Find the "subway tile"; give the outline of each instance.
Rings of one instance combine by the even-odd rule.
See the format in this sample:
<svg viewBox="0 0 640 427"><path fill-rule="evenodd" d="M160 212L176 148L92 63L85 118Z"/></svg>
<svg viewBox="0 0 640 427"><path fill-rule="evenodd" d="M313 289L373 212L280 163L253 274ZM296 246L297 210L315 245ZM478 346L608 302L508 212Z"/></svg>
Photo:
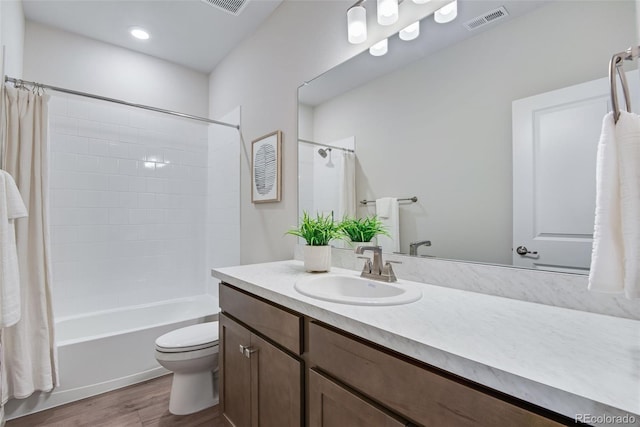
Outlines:
<svg viewBox="0 0 640 427"><path fill-rule="evenodd" d="M133 127L127 126L118 126L118 140L122 142L131 143L137 143L139 140L138 133L138 129Z"/></svg>
<svg viewBox="0 0 640 427"><path fill-rule="evenodd" d="M79 133L80 125L77 119L69 117L56 115L52 115L50 118L50 128L52 133L55 133L67 135L78 135Z"/></svg>
<svg viewBox="0 0 640 427"><path fill-rule="evenodd" d="M58 188L52 187L51 193L51 206L56 207L75 207L77 204L77 195L75 190L71 189L62 188Z"/></svg>
<svg viewBox="0 0 640 427"><path fill-rule="evenodd" d="M151 209L157 207L156 204L156 195L160 195L161 194L151 193L139 193L138 196L139 207L145 209Z"/></svg>
<svg viewBox="0 0 640 427"><path fill-rule="evenodd" d="M138 175L138 161L134 160L126 159L118 159L118 173L122 175Z"/></svg>
<svg viewBox="0 0 640 427"><path fill-rule="evenodd" d="M70 153L64 152L53 152L51 158L52 156L52 170L57 171L76 171L77 154Z"/></svg>
<svg viewBox="0 0 640 427"><path fill-rule="evenodd" d="M51 228L51 240L53 245L69 243L73 243L78 241L78 232L77 227L73 226L56 226Z"/></svg>
<svg viewBox="0 0 640 427"><path fill-rule="evenodd" d="M107 190L109 187L109 176L95 173L77 173L76 176L77 182L75 183L76 187L75 188L87 190Z"/></svg>
<svg viewBox="0 0 640 427"><path fill-rule="evenodd" d="M128 209L124 208L109 208L108 212L109 224L128 224Z"/></svg>
<svg viewBox="0 0 640 427"><path fill-rule="evenodd" d="M128 150L129 148L128 158L133 160L144 161L146 160L146 155L147 149L144 145L138 144L129 144Z"/></svg>
<svg viewBox="0 0 640 427"><path fill-rule="evenodd" d="M98 172L98 157L94 156L84 155L78 155L76 163L76 171L81 172Z"/></svg>
<svg viewBox="0 0 640 427"><path fill-rule="evenodd" d="M105 139L103 131L103 127L101 123L94 121L82 119L74 119L77 120L77 135L84 137L98 139Z"/></svg>
<svg viewBox="0 0 640 427"><path fill-rule="evenodd" d="M146 178L142 177L136 177L130 176L132 177L127 177L129 182L129 191L138 192L138 193L147 191L147 187Z"/></svg>
<svg viewBox="0 0 640 427"><path fill-rule="evenodd" d="M167 181L169 181L164 179L150 178L146 178L146 191L152 193L162 193L166 191L167 185Z"/></svg>
<svg viewBox="0 0 640 427"><path fill-rule="evenodd" d="M89 102L70 98L67 104L67 116L82 119L89 119Z"/></svg>
<svg viewBox="0 0 640 427"><path fill-rule="evenodd" d="M67 116L67 99L62 96L50 96L48 104L48 108L50 116L53 115L58 115Z"/></svg>
<svg viewBox="0 0 640 427"><path fill-rule="evenodd" d="M108 153L110 157L122 158L124 159L128 158L129 153L129 149L128 144L116 141L111 141L111 139L108 143Z"/></svg>
<svg viewBox="0 0 640 427"><path fill-rule="evenodd" d="M138 193L134 192L118 192L120 193L113 193L116 194L118 198L118 207L131 208L138 208Z"/></svg>
<svg viewBox="0 0 640 427"><path fill-rule="evenodd" d="M108 156L108 142L104 140L98 139L88 139L88 153L92 155L103 156Z"/></svg>
<svg viewBox="0 0 640 427"><path fill-rule="evenodd" d="M111 191L118 191L116 192L128 191L132 180L132 177L116 175L112 175L108 177L108 190Z"/></svg>
<svg viewBox="0 0 640 427"><path fill-rule="evenodd" d="M111 157L100 157L97 162L98 170L99 172L107 174L114 174L118 172L119 164L119 160ZM105 147L106 149L106 144Z"/></svg>
<svg viewBox="0 0 640 427"><path fill-rule="evenodd" d="M82 242L101 241L109 241L111 237L109 226L105 224L106 225L85 225L77 226L77 235L78 241Z"/></svg>
<svg viewBox="0 0 640 427"><path fill-rule="evenodd" d="M88 154L88 139L86 138L72 135L68 135L60 134L55 137L51 144L52 146L52 151L57 152L62 152L78 154Z"/></svg>

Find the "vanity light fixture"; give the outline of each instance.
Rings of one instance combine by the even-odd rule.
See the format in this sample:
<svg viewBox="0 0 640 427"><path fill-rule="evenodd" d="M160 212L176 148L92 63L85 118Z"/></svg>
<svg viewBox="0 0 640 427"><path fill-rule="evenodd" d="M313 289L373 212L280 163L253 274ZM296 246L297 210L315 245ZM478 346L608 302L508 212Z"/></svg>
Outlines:
<svg viewBox="0 0 640 427"><path fill-rule="evenodd" d="M143 29L138 27L135 27L130 29L130 34L134 37L140 40L146 40L150 38L150 36L148 32Z"/></svg>
<svg viewBox="0 0 640 427"><path fill-rule="evenodd" d="M373 45L369 50L370 54L373 56L382 56L386 54L388 50L388 39L385 38L379 42Z"/></svg>
<svg viewBox="0 0 640 427"><path fill-rule="evenodd" d="M348 41L353 44L358 44L366 41L367 37L366 8L362 4L365 0L361 0L348 9L347 13L348 31Z"/></svg>
<svg viewBox="0 0 640 427"><path fill-rule="evenodd" d="M434 18L435 22L440 23L447 23L453 21L457 16L457 0L455 0L448 4L437 10L434 14Z"/></svg>
<svg viewBox="0 0 640 427"><path fill-rule="evenodd" d="M394 24L398 19L399 15L398 0L377 0L377 22L381 25L386 26Z"/></svg>
<svg viewBox="0 0 640 427"><path fill-rule="evenodd" d="M401 40L408 41L416 39L420 33L420 21L416 21L403 29L399 32L399 37Z"/></svg>
<svg viewBox="0 0 640 427"><path fill-rule="evenodd" d="M416 4L423 4L427 3L432 0L414 0L412 1Z"/></svg>

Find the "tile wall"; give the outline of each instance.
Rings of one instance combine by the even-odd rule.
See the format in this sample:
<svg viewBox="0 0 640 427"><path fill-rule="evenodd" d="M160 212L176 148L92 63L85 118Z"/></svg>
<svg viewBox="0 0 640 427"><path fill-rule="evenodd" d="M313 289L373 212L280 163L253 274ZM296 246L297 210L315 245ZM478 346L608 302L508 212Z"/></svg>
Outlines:
<svg viewBox="0 0 640 427"><path fill-rule="evenodd" d="M50 102L50 206L54 287L54 305L56 316L65 316L205 293L207 281L207 248L206 239L208 179L208 125L142 110L90 100L54 96Z"/></svg>

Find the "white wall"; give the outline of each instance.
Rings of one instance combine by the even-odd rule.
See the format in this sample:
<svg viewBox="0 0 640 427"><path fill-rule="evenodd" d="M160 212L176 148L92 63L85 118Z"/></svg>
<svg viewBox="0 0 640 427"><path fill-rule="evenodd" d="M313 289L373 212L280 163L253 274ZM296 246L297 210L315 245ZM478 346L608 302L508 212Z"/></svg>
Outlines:
<svg viewBox="0 0 640 427"><path fill-rule="evenodd" d="M24 79L147 105L206 117L208 113L208 80L205 74L160 59L32 22L27 20L26 27L24 65Z"/></svg>
<svg viewBox="0 0 640 427"><path fill-rule="evenodd" d="M353 0L335 1L311 0L300 1L285 0L281 5L261 27L223 60L210 75L210 112L213 117L220 116L237 105L241 105L243 114L242 128L243 140L241 159L241 262L248 263L292 258L296 238L282 234L297 222L297 87L365 49L376 41L393 33L414 21L432 12L445 2L438 0L420 6L406 0L401 6L401 20L391 27L382 27L371 22L368 42L364 45L353 46L347 42L346 27L346 10L353 4ZM251 204L250 169L251 140L278 129L283 131L283 190L281 203ZM370 21L374 19L373 13L368 13Z"/></svg>
<svg viewBox="0 0 640 427"><path fill-rule="evenodd" d="M401 205L401 251L408 254L410 241L430 239L434 246L420 249L422 253L448 258L505 264L511 264L512 228L511 102L517 99L606 76L608 61L613 53L624 49L635 37L634 2L585 2L555 2L427 57L401 70L359 87L314 109L314 141L330 141L348 135L356 135L358 142L357 199L418 196L418 203ZM373 207L360 207L360 215L376 213Z"/></svg>
<svg viewBox="0 0 640 427"><path fill-rule="evenodd" d="M5 0L0 2L0 46L4 46L5 50L5 65L4 74L16 78L22 78L25 23L24 15L21 0Z"/></svg>

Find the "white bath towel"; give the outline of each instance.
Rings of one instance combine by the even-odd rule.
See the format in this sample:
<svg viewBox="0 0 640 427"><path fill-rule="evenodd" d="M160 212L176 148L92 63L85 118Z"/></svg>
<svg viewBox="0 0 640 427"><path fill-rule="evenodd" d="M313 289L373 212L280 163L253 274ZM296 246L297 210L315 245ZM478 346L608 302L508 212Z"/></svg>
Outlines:
<svg viewBox="0 0 640 427"><path fill-rule="evenodd" d="M390 198L381 198L376 200L376 214L383 224L389 235L389 236L380 235L377 237L378 245L382 246L383 252L400 252L399 217L399 207L397 198Z"/></svg>
<svg viewBox="0 0 640 427"><path fill-rule="evenodd" d="M637 114L629 113L622 111L616 126L616 137L618 153L622 239L624 251L624 291L627 298L640 298L640 118Z"/></svg>
<svg viewBox="0 0 640 427"><path fill-rule="evenodd" d="M590 290L602 292L625 293L628 298L640 298L640 292L640 147L640 116L622 111L618 123L614 124L612 112L604 117L602 132L598 147L596 177L596 186L597 190L594 235L589 285Z"/></svg>
<svg viewBox="0 0 640 427"><path fill-rule="evenodd" d="M4 171L0 170L0 329L13 325L19 321L21 315L20 278L15 236L14 219L27 216L27 211L12 176Z"/></svg>

